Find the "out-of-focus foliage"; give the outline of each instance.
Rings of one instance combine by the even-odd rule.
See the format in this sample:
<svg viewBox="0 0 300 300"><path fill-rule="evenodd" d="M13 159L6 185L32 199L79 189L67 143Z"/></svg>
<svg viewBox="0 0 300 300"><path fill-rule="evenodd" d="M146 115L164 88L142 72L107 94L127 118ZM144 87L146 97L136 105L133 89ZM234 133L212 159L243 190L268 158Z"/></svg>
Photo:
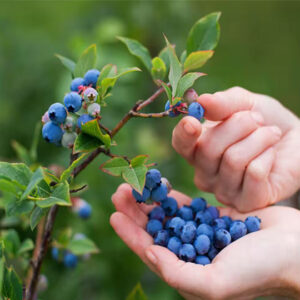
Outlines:
<svg viewBox="0 0 300 300"><path fill-rule="evenodd" d="M36 122L52 102L59 101L71 82L69 72L63 68L54 54L59 53L75 59L89 44L96 43L100 58L98 62L99 68L110 62L122 67L137 65L142 66L114 36L126 36L138 40L149 49L153 58L165 44L162 33L166 34L169 40L176 44L177 54L181 53L186 43L185 38L192 24L202 16L213 11L221 11L222 35L213 60L209 61L201 71L209 74L196 84L198 93L211 92L239 85L259 93L269 94L300 115L299 92L299 71L300 20L298 16L300 3L295 2L181 1L65 1L1 2L0 7L0 153L1 160L16 160L10 141L16 140L29 148ZM176 299L180 297L147 269L114 233L109 224L109 216L114 209L110 199L120 180L101 173L98 167L105 159L99 157L79 178L89 183L90 189L82 195L93 205L93 216L89 222L81 222L65 207L59 211L58 226L71 224L75 231L83 232L92 237L102 252L88 261L80 263L77 269L69 272L49 258L46 262L43 271L49 277L49 289L41 295L41 299L99 299L104 300L125 299L136 283L140 280L149 299ZM171 146L171 132L177 120L168 118L157 120L132 120L125 129L116 136L120 155L125 153L132 157L139 153L149 154L152 161L157 162L164 176L168 177L175 188L194 196L198 193L193 184L193 172L186 162L175 153ZM147 72L130 74L119 81L105 113L105 125L112 127L135 101L149 96L155 87ZM39 145L39 158L44 165L56 162L67 165L67 150L59 149L42 141ZM165 101L157 101L148 111L162 111ZM133 142L132 131L136 132Z"/></svg>

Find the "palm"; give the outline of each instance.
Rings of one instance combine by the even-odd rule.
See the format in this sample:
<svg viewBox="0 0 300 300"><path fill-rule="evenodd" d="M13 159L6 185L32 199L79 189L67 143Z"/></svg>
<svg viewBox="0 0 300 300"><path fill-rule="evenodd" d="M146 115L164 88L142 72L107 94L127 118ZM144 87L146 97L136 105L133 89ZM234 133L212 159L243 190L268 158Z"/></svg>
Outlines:
<svg viewBox="0 0 300 300"><path fill-rule="evenodd" d="M283 277L289 274L282 271L292 263L290 256L285 254L292 251L289 241L289 233L292 228L300 228L300 213L294 209L286 208L272 207L256 211L252 214L259 216L262 220L262 230L246 236L230 245L219 253L211 265L205 267L198 265L181 261L171 252L167 249L159 246L153 246L153 240L144 229L147 221L147 213L152 207L137 204L131 196L131 188L127 185L122 185L113 197L113 202L118 212L114 213L111 218L111 223L116 232L133 251L155 272L165 280L168 284L177 289L187 299L201 299L236 298L251 299L258 295L274 292L273 285L276 276L279 285L278 274L282 274L282 282L288 279ZM245 218L245 215L241 214L230 208L222 208L220 214L227 214L234 218ZM173 195L181 205L189 203L190 199L183 194L173 191ZM146 255L150 250L154 253L159 262L153 265Z"/></svg>

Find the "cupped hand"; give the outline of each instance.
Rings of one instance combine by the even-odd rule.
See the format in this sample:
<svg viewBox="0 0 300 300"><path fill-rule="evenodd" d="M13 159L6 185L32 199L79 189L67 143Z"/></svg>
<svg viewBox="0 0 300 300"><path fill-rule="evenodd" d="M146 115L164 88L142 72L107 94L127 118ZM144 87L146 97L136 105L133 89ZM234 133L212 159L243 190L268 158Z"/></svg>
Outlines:
<svg viewBox="0 0 300 300"><path fill-rule="evenodd" d="M197 100L205 109L205 117L207 121L202 125L195 119L191 117L186 117L181 120L174 130L173 135L173 148L195 167L195 183L199 189L214 193L219 201L227 205L232 206L243 212L249 211L267 206L290 196L300 188L300 124L299 119L276 100L270 97L253 93L239 87L235 87L228 90L211 94L203 94Z"/></svg>
<svg viewBox="0 0 300 300"><path fill-rule="evenodd" d="M166 248L154 245L152 237L144 230L148 219L146 214L154 207L136 203L131 194L131 188L126 184L122 184L111 198L117 210L111 217L111 224L116 232L123 240L141 259L153 271L174 288L186 299L252 299L261 295L282 295L296 298L300 298L300 280L298 275L300 268L300 212L294 209L285 207L271 207L255 211L250 214L257 216L262 220L260 231L249 234L234 242L221 251L210 265L203 266L192 263L187 263L178 259L173 253ZM241 214L231 208L220 208L221 215L228 215L235 219L245 219L247 215ZM170 195L178 200L179 206L190 203L190 198L173 190Z"/></svg>

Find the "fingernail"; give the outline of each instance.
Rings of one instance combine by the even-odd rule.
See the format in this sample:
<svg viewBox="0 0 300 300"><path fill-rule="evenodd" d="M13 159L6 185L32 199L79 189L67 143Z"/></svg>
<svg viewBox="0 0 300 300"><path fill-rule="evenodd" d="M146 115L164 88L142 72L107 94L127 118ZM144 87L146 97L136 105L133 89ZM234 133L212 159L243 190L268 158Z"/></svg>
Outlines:
<svg viewBox="0 0 300 300"><path fill-rule="evenodd" d="M280 136L281 136L282 132L280 128L276 126L272 126L271 129L275 134L275 135Z"/></svg>
<svg viewBox="0 0 300 300"><path fill-rule="evenodd" d="M254 120L259 124L262 124L264 121L263 116L261 114L256 112L252 112L251 115Z"/></svg>
<svg viewBox="0 0 300 300"><path fill-rule="evenodd" d="M193 125L188 122L186 122L183 127L186 134L191 136L195 134L196 132L196 130Z"/></svg>
<svg viewBox="0 0 300 300"><path fill-rule="evenodd" d="M154 251L148 250L146 250L146 255L150 262L155 265L156 263L157 265L157 259L153 252Z"/></svg>

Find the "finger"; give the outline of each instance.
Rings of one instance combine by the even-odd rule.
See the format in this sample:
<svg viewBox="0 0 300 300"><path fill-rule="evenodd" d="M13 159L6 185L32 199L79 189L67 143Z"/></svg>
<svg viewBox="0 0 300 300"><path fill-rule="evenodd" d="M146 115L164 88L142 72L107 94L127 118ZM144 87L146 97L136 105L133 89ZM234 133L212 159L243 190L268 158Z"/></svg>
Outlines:
<svg viewBox="0 0 300 300"><path fill-rule="evenodd" d="M220 166L218 177L218 183L215 189L217 199L221 202L225 202L236 196L240 189L247 166L254 158L258 156L268 148L276 143L280 139L281 133L280 129L275 126L264 126L266 127L261 127L256 130L247 137L241 141L228 148L224 153Z"/></svg>
<svg viewBox="0 0 300 300"><path fill-rule="evenodd" d="M197 100L205 109L205 118L215 121L223 120L229 117L233 114L240 111L248 110L252 110L254 103L254 98L252 93L242 88L238 87L234 87L225 91L219 92L212 94L204 94L200 96Z"/></svg>
<svg viewBox="0 0 300 300"><path fill-rule="evenodd" d="M173 131L172 140L172 144L175 150L186 159L191 163L192 163L193 154L194 150L197 140L201 133L202 127L200 122L193 117L185 117L176 126Z"/></svg>

